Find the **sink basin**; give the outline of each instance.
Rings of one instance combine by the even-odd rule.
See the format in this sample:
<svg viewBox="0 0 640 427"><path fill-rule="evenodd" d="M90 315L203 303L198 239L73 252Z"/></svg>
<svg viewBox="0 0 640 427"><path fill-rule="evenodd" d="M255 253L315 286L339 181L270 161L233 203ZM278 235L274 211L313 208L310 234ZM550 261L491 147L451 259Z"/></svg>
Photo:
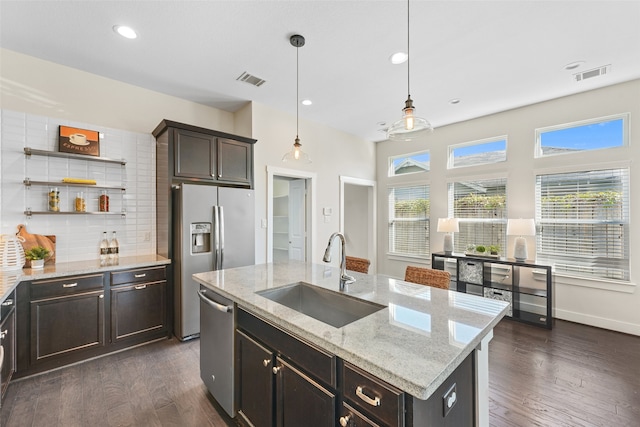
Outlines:
<svg viewBox="0 0 640 427"><path fill-rule="evenodd" d="M298 282L286 286L257 292L257 294L278 303L330 325L339 328L385 308L385 306L355 298L344 294L331 291L303 282Z"/></svg>

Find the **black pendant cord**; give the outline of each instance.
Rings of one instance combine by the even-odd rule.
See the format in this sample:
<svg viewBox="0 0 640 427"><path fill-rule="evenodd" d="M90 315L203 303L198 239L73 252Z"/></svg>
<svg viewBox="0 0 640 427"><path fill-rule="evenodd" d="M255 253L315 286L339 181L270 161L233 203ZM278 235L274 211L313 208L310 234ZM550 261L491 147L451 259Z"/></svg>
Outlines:
<svg viewBox="0 0 640 427"><path fill-rule="evenodd" d="M299 137L299 47L296 47L296 141L298 141Z"/></svg>
<svg viewBox="0 0 640 427"><path fill-rule="evenodd" d="M408 98L410 98L410 16L409 5L410 1L408 0L407 1L407 84Z"/></svg>

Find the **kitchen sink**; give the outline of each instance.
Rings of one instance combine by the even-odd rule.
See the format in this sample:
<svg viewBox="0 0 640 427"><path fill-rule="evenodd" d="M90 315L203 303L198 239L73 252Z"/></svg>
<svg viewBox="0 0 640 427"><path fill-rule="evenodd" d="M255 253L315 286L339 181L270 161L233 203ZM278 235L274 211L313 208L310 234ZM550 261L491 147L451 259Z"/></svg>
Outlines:
<svg viewBox="0 0 640 427"><path fill-rule="evenodd" d="M327 290L304 282L297 282L292 284L273 289L258 291L257 294L278 303L330 325L339 328L385 308L386 306L358 299L345 294Z"/></svg>

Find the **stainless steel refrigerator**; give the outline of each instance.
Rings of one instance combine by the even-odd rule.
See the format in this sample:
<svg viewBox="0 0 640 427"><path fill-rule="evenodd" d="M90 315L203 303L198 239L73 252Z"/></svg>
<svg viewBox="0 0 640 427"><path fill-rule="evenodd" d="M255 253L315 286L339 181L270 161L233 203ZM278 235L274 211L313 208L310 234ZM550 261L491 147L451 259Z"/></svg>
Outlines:
<svg viewBox="0 0 640 427"><path fill-rule="evenodd" d="M193 274L207 271L251 265L255 264L255 199L253 190L205 185L181 184L174 189L174 222L173 226L174 238L173 258L174 274L174 333L181 341L198 337L200 332L200 307L198 295L199 285L192 278Z"/></svg>

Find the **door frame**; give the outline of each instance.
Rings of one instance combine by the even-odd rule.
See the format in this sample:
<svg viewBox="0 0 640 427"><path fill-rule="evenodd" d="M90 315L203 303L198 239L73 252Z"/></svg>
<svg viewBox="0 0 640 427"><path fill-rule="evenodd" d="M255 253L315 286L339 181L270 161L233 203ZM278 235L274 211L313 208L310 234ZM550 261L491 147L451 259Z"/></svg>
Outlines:
<svg viewBox="0 0 640 427"><path fill-rule="evenodd" d="M376 181L340 175L340 190L339 211L340 215L339 222L339 228L344 234L344 212L345 202L344 198L345 194L345 184L348 184L367 187L368 191L369 206L367 206L367 210L370 227L369 232L372 237L371 243L368 248L368 258L371 262L370 267L370 272L375 275L377 265L376 261L377 255L377 215Z"/></svg>
<svg viewBox="0 0 640 427"><path fill-rule="evenodd" d="M313 262L315 255L313 239L316 233L316 219L314 214L316 203L316 187L317 175L316 173L277 167L267 165L267 219L268 223L267 228L267 263L273 262L273 180L274 176L279 176L306 180L307 193L305 211L306 209L306 221L308 225L306 232L306 262Z"/></svg>

